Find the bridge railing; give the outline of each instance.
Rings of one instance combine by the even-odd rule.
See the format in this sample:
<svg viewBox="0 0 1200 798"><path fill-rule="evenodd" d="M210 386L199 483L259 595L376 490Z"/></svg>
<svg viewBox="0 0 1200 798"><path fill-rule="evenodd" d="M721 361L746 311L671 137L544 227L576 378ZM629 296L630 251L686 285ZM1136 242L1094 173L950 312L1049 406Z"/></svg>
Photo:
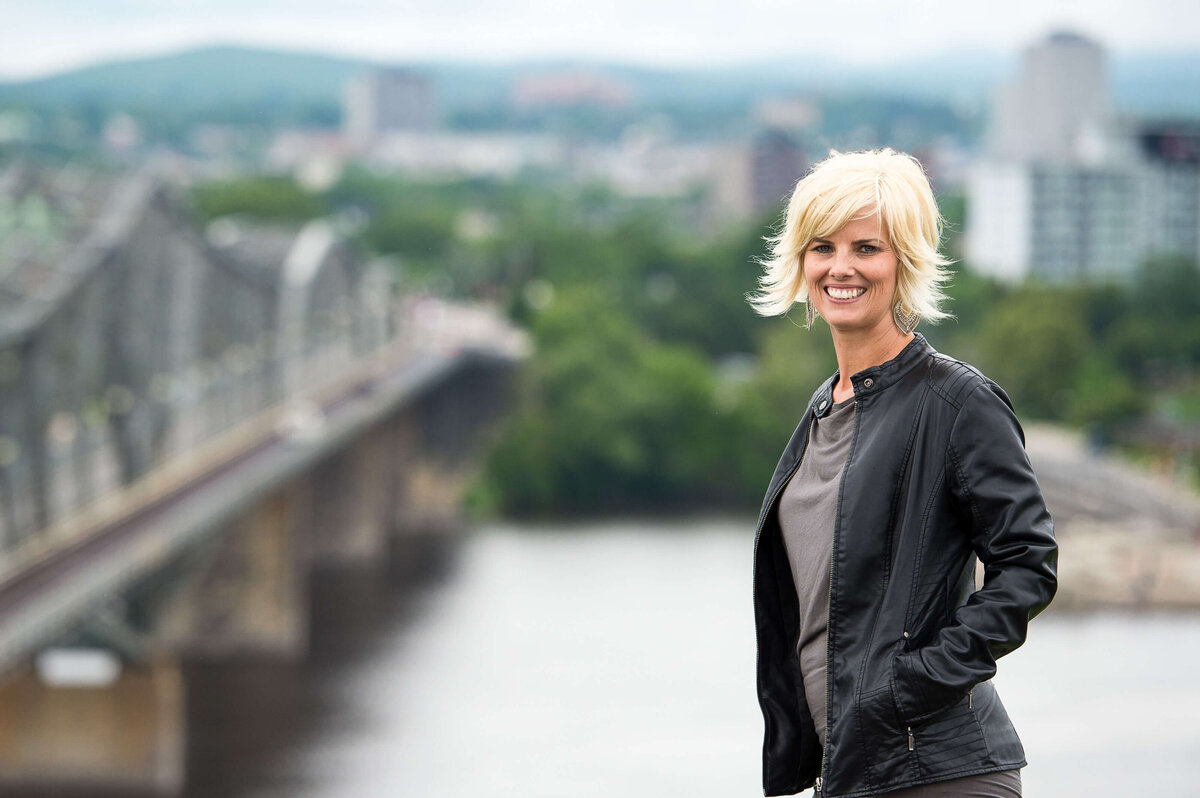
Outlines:
<svg viewBox="0 0 1200 798"><path fill-rule="evenodd" d="M342 308L302 335L264 333L257 340L232 344L217 357L199 360L174 373L151 375L140 392L114 382L73 408L53 412L42 430L0 429L0 567L18 549L35 542L44 531L98 503L163 464L193 457L246 421L270 416L269 409L300 402L340 381L384 353L415 353L411 341L422 337L412 331L411 301L386 301ZM10 378L21 379L19 366Z"/></svg>
<svg viewBox="0 0 1200 798"><path fill-rule="evenodd" d="M0 572L8 571L85 527L88 515L156 472L183 472L230 453L228 443L274 432L300 436L320 426L316 398L328 397L366 371L403 368L405 363L423 357L450 357L466 347L479 347L519 359L529 353L528 339L492 308L415 295L392 297L377 294L354 306L344 305L304 333L266 333L254 341L232 344L218 357L197 361L173 374L154 374L141 392L113 383L75 408L52 413L42 430L0 430Z"/></svg>

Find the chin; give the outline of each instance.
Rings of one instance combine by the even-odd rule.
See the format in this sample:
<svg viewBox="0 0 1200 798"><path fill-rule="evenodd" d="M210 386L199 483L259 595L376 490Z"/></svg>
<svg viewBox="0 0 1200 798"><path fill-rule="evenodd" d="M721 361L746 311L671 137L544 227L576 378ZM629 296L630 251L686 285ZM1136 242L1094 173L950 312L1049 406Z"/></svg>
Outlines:
<svg viewBox="0 0 1200 798"><path fill-rule="evenodd" d="M852 317L844 316L839 318L837 314L831 314L832 318L826 317L827 324L833 329L843 332L861 331L876 329L881 328L883 320L880 318L871 318L859 316Z"/></svg>

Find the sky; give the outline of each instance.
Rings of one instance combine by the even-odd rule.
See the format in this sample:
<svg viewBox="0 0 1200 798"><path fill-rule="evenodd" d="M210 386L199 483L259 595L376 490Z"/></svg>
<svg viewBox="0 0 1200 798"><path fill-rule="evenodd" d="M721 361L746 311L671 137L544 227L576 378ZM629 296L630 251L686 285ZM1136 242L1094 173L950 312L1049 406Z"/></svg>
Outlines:
<svg viewBox="0 0 1200 798"><path fill-rule="evenodd" d="M452 60L485 62L564 56L662 66L715 66L813 54L860 65L916 60L926 55L983 50L1007 55L1061 27L1082 32L1115 52L1200 51L1200 3L1190 0L1006 0L1002 3L961 0L702 0L373 0L203 0L0 0L0 79L10 80L40 76L107 60L140 57L213 44L239 44L328 53L389 62Z"/></svg>

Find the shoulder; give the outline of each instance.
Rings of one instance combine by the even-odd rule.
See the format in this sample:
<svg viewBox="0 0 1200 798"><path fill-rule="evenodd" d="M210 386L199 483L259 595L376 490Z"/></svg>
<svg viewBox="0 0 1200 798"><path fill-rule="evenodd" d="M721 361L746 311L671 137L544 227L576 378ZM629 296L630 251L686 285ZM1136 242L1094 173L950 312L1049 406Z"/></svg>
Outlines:
<svg viewBox="0 0 1200 798"><path fill-rule="evenodd" d="M939 397L956 414L969 401L977 401L981 398L987 403L997 398L1011 409L1011 402L1003 389L975 366L939 352L933 352L929 359L925 376L931 391Z"/></svg>
<svg viewBox="0 0 1200 798"><path fill-rule="evenodd" d="M966 448L994 447L998 452L1007 448L1010 441L1023 449L1025 441L1024 431L1016 415L1014 406L1005 391L995 382L974 366L941 353L934 353L930 360L927 377L930 392L939 397L943 415L949 424L951 445Z"/></svg>

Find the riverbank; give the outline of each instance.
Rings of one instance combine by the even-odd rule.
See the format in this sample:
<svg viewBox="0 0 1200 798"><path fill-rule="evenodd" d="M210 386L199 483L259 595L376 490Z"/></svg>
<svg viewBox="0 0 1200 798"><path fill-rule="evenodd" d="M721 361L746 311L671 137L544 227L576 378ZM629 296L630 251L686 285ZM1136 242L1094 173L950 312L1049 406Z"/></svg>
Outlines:
<svg viewBox="0 0 1200 798"><path fill-rule="evenodd" d="M1114 609L1142 610L1151 609L1200 611L1200 546L1190 542L1157 539L1152 532L1143 534L1121 526L1107 527L1097 524L1089 529L1080 529L1076 524L1059 531L1059 589L1052 606L1057 610Z"/></svg>
<svg viewBox="0 0 1200 798"><path fill-rule="evenodd" d="M1052 514L1059 543L1059 591L1052 606L1057 610L1102 608L1135 609L1200 610L1200 495L1180 480L1148 472L1116 456L1090 448L1080 433L1049 425L1027 425L1027 448Z"/></svg>

